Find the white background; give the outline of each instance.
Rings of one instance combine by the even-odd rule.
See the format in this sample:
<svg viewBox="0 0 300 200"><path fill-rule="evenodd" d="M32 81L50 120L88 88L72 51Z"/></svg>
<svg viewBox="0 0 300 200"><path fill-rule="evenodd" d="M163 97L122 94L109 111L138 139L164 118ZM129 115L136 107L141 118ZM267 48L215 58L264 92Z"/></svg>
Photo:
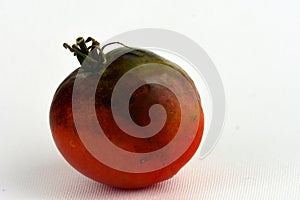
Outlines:
<svg viewBox="0 0 300 200"><path fill-rule="evenodd" d="M0 0L0 92L0 199L230 199L300 199L300 94L300 82L298 78L300 74L300 3L296 0L268 0L186 1L162 0L143 1L139 0L115 1L24 1ZM226 119L222 137L213 152L203 160L196 155L175 177L167 181L142 190L130 191L114 189L94 182L78 173L69 166L56 149L49 130L48 113L52 97L59 83L78 66L77 60L62 47L63 42L73 43L77 36L91 36L103 41L121 32L146 27L164 28L179 32L191 38L202 46L216 65L224 84L227 102Z"/></svg>

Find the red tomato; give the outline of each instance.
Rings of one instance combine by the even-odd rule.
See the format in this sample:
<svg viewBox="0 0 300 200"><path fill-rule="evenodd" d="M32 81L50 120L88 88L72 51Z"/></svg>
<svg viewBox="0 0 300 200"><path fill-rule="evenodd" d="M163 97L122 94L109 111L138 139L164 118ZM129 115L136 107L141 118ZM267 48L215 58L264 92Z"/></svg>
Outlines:
<svg viewBox="0 0 300 200"><path fill-rule="evenodd" d="M170 178L178 172L192 157L199 146L202 137L204 125L204 117L198 92L191 78L177 65L147 50L125 47L116 49L104 55L97 42L90 38L85 42L82 37L77 39L78 46L65 46L75 53L82 66L72 72L59 86L54 96L50 110L50 126L54 140L59 150L66 160L78 171L96 181L109 185L122 188L139 188L148 186ZM154 122L154 129L161 124L163 113L166 117L161 129L154 135L146 131L136 131L131 122L140 127L145 127ZM118 81L128 73L127 83L119 84L121 88L116 96L113 91L118 85ZM162 105L165 112L155 112L157 109L150 113L152 105ZM139 135L129 134L121 128L119 123L128 128ZM116 114L113 111L113 106L116 111L127 109L130 117L121 112ZM126 94L130 90L134 90L127 103ZM85 43L92 40L93 44L87 49ZM112 102L112 98L116 99L117 104Z"/></svg>

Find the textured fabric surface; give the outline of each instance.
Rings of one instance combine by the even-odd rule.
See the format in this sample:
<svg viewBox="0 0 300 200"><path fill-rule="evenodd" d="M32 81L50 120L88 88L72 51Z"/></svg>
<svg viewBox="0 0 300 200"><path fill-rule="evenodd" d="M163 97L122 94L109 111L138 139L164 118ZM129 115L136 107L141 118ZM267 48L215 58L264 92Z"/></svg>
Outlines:
<svg viewBox="0 0 300 200"><path fill-rule="evenodd" d="M145 3L136 0L122 1L94 1L90 2L76 1L26 1L0 0L1 49L0 84L0 199L73 199L186 199L300 199L300 105L300 83L299 79L300 69L299 49L300 45L300 2L291 0L283 1L243 1L237 0L221 1L217 0L207 1L161 1L155 0ZM172 179L145 189L135 190L120 190L97 183L83 176L70 167L56 149L49 128L48 113L51 100L57 86L66 76L78 66L77 60L61 47L63 42L72 42L78 35L95 37L102 41L121 32L142 27L157 27L170 29L185 34L203 47L216 65L224 84L226 96L226 119L221 139L212 153L201 161L198 152L188 164Z"/></svg>
<svg viewBox="0 0 300 200"><path fill-rule="evenodd" d="M144 189L136 190L122 190L109 187L95 182L79 174L73 170L64 162L60 158L53 160L44 159L43 163L36 162L20 165L1 171L0 183L1 189L0 198L3 199L299 199L300 173L300 163L265 160L266 161L232 160L217 159L212 156L203 160L194 159L190 163L173 178L164 182Z"/></svg>

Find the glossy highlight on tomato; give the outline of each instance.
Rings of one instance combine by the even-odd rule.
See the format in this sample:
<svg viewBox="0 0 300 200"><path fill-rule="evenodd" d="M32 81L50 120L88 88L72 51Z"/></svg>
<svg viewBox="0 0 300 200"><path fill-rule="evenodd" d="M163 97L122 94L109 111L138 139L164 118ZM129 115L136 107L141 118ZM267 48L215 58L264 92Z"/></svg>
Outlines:
<svg viewBox="0 0 300 200"><path fill-rule="evenodd" d="M204 117L199 94L192 80L184 70L177 65L148 50L124 46L113 50L105 54L97 41L91 38L85 40L80 36L71 48L68 44L63 44L77 56L81 66L75 70L60 84L55 93L50 108L50 126L55 144L65 159L77 170L86 176L101 183L116 187L129 189L145 187L171 178L192 158L199 146L202 137L204 125ZM148 133L139 131L137 136L129 134L120 127L118 122L129 126L132 121L138 126L145 127L152 123L161 124L161 112L148 113L155 104L163 107L166 117L162 127L157 133L148 137ZM130 115L129 119L124 113L113 114L112 107L117 111L123 109L126 90L137 88L131 95L126 108ZM116 96L114 92L119 80L127 74L131 80L122 85L122 89ZM103 149L107 142L115 147L111 149ZM87 106L94 101L93 109ZM94 125L94 113L98 124ZM104 134L99 134L99 125ZM93 42L90 47L85 46L89 42ZM112 98L115 98L117 103L113 104ZM154 80L164 84L157 84ZM128 154L134 156L123 157Z"/></svg>

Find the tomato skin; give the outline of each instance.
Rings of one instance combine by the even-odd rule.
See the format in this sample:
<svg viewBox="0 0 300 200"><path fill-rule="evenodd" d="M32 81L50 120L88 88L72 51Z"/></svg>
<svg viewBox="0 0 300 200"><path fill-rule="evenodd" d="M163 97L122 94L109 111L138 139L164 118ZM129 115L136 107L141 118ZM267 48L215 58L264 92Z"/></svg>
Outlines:
<svg viewBox="0 0 300 200"><path fill-rule="evenodd" d="M74 121L72 106L72 99L74 83L76 76L79 72L80 67L70 74L61 84L57 90L52 101L50 112L50 125L54 141L57 147L66 160L77 170L88 177L94 180L114 187L132 189L145 187L168 179L172 177L192 158L199 146L202 137L204 125L204 116L199 97L199 113L196 113L198 118L198 130L192 143L189 147L180 157L170 164L160 169L143 173L133 173L117 170L106 165L97 159L90 153L82 142L78 134ZM96 101L99 105L96 108L98 120L103 119L103 114L107 118L113 120L110 111L107 107L107 99L111 98L99 94L107 89L100 87L100 91L96 93ZM138 152L142 151L141 147L145 146L144 151L147 152L153 150L151 145L148 146L138 140L134 140L129 137L126 142L119 144L123 148L132 152ZM167 93L163 89L153 85L152 91L149 95L143 93L142 95L148 95L148 97L159 98L159 103L165 103L166 100L155 95L155 93ZM89 86L90 80L94 80L93 74L81 79L83 87L82 90L84 100L84 92ZM118 134L117 129L112 129L108 124L106 130L112 130L114 137L111 138L112 142L116 142ZM158 142L156 149L162 147L161 143L171 138L162 138L167 136L161 136L156 138ZM122 64L122 58L127 61L131 59L136 59L131 55L126 54L122 57L118 59ZM145 103L145 96L140 98L137 96L136 106ZM175 102L170 109L176 114L180 109ZM174 115L175 122L170 123L167 130L172 130L172 126L175 126L179 119ZM140 123L144 122L143 116L138 111L135 115L137 119L141 119ZM145 59L150 59L153 54L147 54ZM119 78L114 70L110 70L114 72L114 76L116 80ZM139 144L140 148L132 148ZM108 76L108 80L115 79ZM163 63L163 58L158 62ZM146 110L143 106L141 109ZM110 152L102 152L108 154ZM184 127L187 129L190 127Z"/></svg>

